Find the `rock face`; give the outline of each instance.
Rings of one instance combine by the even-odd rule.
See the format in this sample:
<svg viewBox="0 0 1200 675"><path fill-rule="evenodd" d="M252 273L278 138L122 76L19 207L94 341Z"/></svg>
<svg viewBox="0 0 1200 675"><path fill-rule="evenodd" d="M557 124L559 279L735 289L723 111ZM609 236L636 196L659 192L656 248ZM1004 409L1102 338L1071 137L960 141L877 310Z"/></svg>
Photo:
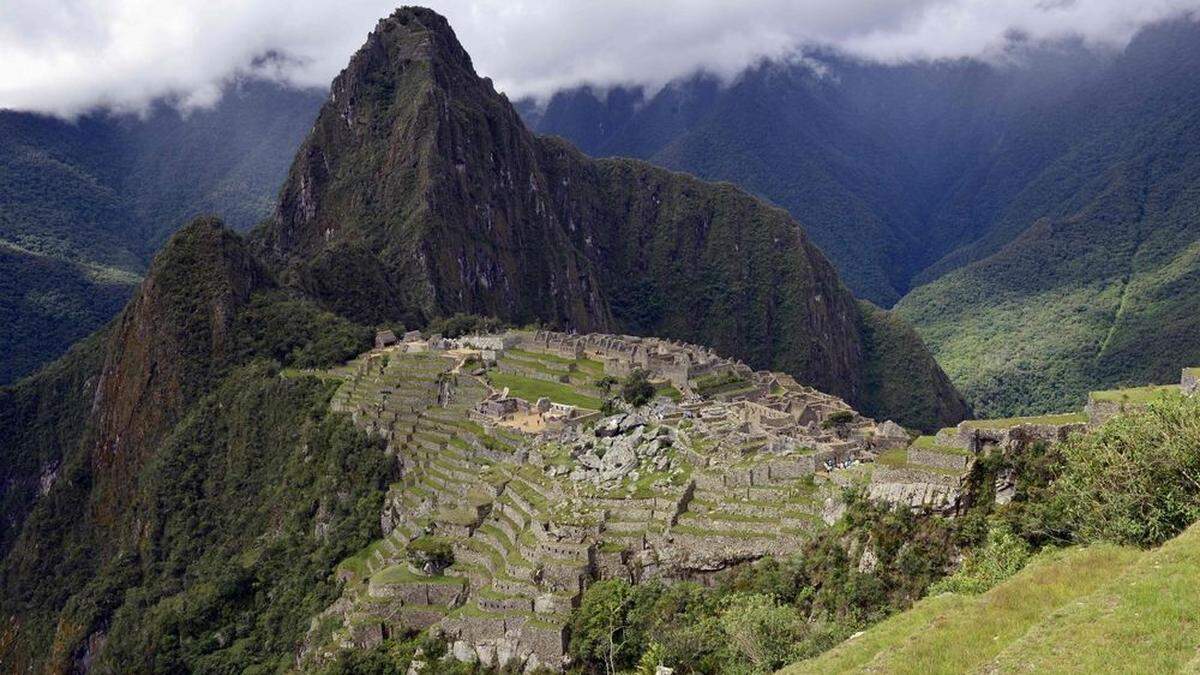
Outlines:
<svg viewBox="0 0 1200 675"><path fill-rule="evenodd" d="M711 346L760 368L780 369L875 413L926 428L959 420L968 410L922 345L893 371L878 351L902 343L890 322L864 321L864 312L795 220L731 186L710 184L632 160L591 160L560 139L535 137L489 80L478 77L445 19L428 10L404 8L382 21L332 85L330 97L294 163L274 219L256 235L264 253L287 279L341 313L363 321L400 320L415 323L459 311L498 316L517 323L538 320L567 329L662 335ZM894 381L934 392L915 414L893 415L877 397L876 379ZM871 340L863 335L873 326L880 334Z"/></svg>

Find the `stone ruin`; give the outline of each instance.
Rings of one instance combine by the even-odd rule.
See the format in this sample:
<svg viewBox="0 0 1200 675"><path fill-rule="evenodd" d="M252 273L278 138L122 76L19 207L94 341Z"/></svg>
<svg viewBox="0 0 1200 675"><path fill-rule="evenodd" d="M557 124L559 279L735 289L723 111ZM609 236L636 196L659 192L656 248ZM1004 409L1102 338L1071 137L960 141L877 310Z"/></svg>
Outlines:
<svg viewBox="0 0 1200 675"><path fill-rule="evenodd" d="M511 662L557 668L565 663L569 615L588 585L599 579L709 579L714 572L770 554L786 555L840 516L843 487L862 488L872 498L917 509L956 513L975 457L990 452L1018 452L1033 442L1057 442L1086 427L1078 415L1057 423L1024 420L972 421L919 439L892 422L878 423L857 413L841 399L802 385L786 374L754 370L694 345L652 338L539 331L425 340L413 333L332 373L343 380L332 406L351 415L357 425L386 439L403 477L391 487L380 521L386 537L343 565L347 593L319 619L340 625L323 647L315 638L308 652L351 645L364 646L396 632L424 629L439 631L452 643L454 657L498 666ZM491 372L599 398L596 379L626 375L638 367L647 371L652 382L677 389L677 397L660 396L642 408L609 415L539 396L530 400L489 382ZM407 552L421 541L445 541L454 559L444 570L417 569ZM1012 477L998 479L997 499L1010 498Z"/></svg>

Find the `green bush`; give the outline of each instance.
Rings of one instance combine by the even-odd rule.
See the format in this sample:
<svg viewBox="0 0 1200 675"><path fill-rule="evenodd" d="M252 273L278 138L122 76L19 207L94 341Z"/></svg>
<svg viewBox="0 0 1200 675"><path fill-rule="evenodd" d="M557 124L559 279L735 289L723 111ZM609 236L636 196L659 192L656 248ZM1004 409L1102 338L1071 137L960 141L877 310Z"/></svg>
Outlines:
<svg viewBox="0 0 1200 675"><path fill-rule="evenodd" d="M594 380L592 384L598 389L606 393L610 392L614 386L618 384L619 380L617 378L610 376L604 376L604 377Z"/></svg>
<svg viewBox="0 0 1200 675"><path fill-rule="evenodd" d="M824 429L829 429L836 426L848 424L853 421L855 416L853 412L845 410L840 410L829 414L820 426Z"/></svg>
<svg viewBox="0 0 1200 675"><path fill-rule="evenodd" d="M772 595L739 593L728 596L718 619L718 623L731 651L738 657L727 672L772 672L797 657L797 644L807 631L805 623L794 607L782 604Z"/></svg>
<svg viewBox="0 0 1200 675"><path fill-rule="evenodd" d="M579 608L572 614L570 651L584 672L615 672L660 663L683 673L744 673L769 671L792 660L817 655L867 625L911 604L948 568L955 535L948 521L880 507L862 499L851 498L846 517L837 527L822 531L795 556L785 559L771 557L727 572L716 586L708 587L685 581L668 586L656 581L633 586L622 580L601 581L586 589Z"/></svg>
<svg viewBox="0 0 1200 675"><path fill-rule="evenodd" d="M635 407L639 407L650 401L655 393L655 386L649 382L649 375L644 369L635 369L626 379L622 386L621 395L626 402Z"/></svg>
<svg viewBox="0 0 1200 675"><path fill-rule="evenodd" d="M995 524L989 529L985 544L968 552L959 569L952 575L933 584L930 589L931 594L950 592L969 594L983 593L1022 569L1030 557L1029 545L1004 524Z"/></svg>
<svg viewBox="0 0 1200 675"><path fill-rule="evenodd" d="M1200 418L1200 396L1186 397L1176 394L1151 402L1144 409L1113 417L1093 433L1074 436L1060 448L1066 464L1052 487L1052 508L1062 513L1074 538L1082 542L1105 541L1142 546L1157 545L1175 536L1200 517Z"/></svg>

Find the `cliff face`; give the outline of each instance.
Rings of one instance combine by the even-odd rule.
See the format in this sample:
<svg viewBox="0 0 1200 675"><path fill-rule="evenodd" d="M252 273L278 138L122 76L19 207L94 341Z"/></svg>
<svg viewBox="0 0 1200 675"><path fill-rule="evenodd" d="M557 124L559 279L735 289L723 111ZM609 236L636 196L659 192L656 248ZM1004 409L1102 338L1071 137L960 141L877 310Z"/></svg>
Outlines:
<svg viewBox="0 0 1200 675"><path fill-rule="evenodd" d="M422 10L402 10L382 22L336 80L312 132L300 150L282 194L275 223L267 231L270 253L296 271L301 286L339 311L364 320L404 318L414 322L452 310L498 315L518 321L542 320L585 328L607 327L612 321L590 262L575 250L547 200L551 180L538 166L537 145L507 101L474 73L470 60L441 16Z"/></svg>
<svg viewBox="0 0 1200 675"><path fill-rule="evenodd" d="M296 157L274 220L257 233L259 246L286 279L344 315L363 321L394 319L417 322L459 311L495 315L516 323L539 321L567 329L655 334L706 344L759 366L779 369L861 406L891 413L868 388L868 364L879 359L864 349L860 308L828 262L787 214L725 184L711 184L632 160L590 160L565 142L530 134L507 99L476 73L445 19L428 10L404 8L382 21L337 80L313 130ZM936 404L900 421L926 427L954 421L967 410L951 387L936 393ZM923 351L887 377L897 381L945 378Z"/></svg>

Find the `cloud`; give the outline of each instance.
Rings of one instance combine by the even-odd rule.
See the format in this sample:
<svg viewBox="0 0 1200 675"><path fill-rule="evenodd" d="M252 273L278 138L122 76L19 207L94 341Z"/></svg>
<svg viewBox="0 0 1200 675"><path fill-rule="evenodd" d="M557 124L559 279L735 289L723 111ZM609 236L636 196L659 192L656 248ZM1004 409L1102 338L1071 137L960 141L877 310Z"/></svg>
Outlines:
<svg viewBox="0 0 1200 675"><path fill-rule="evenodd" d="M880 62L967 57L996 58L1016 37L1030 43L1076 38L1087 44L1121 47L1145 24L1200 10L1200 0L431 0L430 5L448 17L481 72L513 97L545 95L573 85L643 84L652 88L702 69L727 79L759 60L787 57L803 47L821 45ZM251 75L304 87L326 86L393 3L382 0L299 2L295 0L4 0L0 5L0 107L70 116L99 106L125 111L143 111L152 100L167 97L183 108L212 105L226 82Z"/></svg>

